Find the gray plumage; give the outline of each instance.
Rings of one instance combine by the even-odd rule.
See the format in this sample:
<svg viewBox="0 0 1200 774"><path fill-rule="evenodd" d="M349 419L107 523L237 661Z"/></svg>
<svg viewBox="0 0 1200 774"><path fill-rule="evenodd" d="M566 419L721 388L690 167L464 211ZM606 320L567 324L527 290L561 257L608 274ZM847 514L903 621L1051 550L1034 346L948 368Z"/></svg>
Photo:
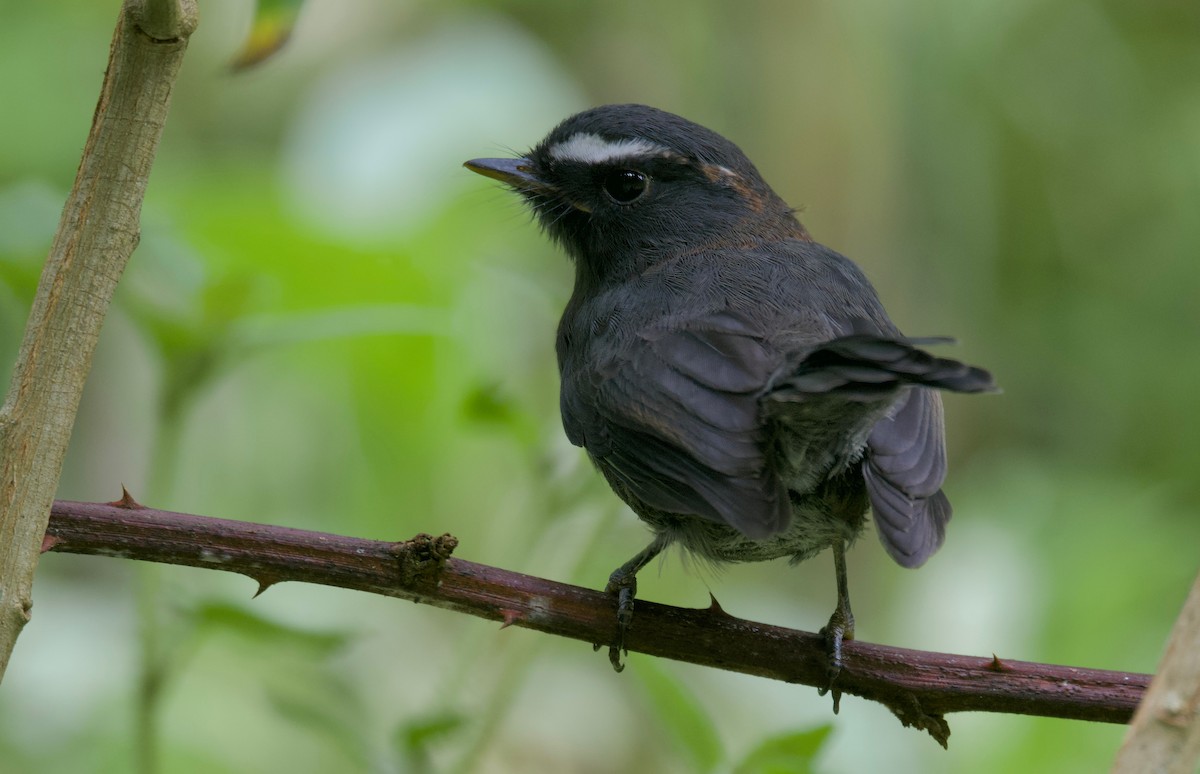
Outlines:
<svg viewBox="0 0 1200 774"><path fill-rule="evenodd" d="M833 534L853 540L862 524L850 515L831 513L819 484L859 465L886 550L905 567L920 566L940 545L951 510L940 490L946 469L940 397L919 385L971 391L991 385L981 371L912 348L889 321L869 284L848 260L816 243L793 239L745 250L713 250L666 259L650 272L604 289L570 306L560 328L561 406L567 436L585 449L616 490L650 524L691 550L717 561L763 560L785 555L800 561L829 546ZM729 264L739 267L736 292L729 292ZM727 528L689 526L696 516Z"/></svg>
<svg viewBox="0 0 1200 774"><path fill-rule="evenodd" d="M937 389L972 393L995 389L987 371L929 354L918 346L945 340L907 340L890 320L870 283L852 261L815 242L736 145L695 123L645 106L613 104L570 117L521 160L480 159L466 166L509 184L527 199L541 224L576 262L576 286L560 323L557 340L563 424L570 442L583 447L620 497L656 532L653 544L612 575L609 588L621 593L622 632L632 615L633 577L650 558L672 542L713 561L803 560L832 545L839 574L839 608L830 624L832 661L839 666L841 637L853 634L841 552L862 530L869 502L884 549L902 566L918 567L941 546L952 509L940 488L947 473L942 408Z"/></svg>

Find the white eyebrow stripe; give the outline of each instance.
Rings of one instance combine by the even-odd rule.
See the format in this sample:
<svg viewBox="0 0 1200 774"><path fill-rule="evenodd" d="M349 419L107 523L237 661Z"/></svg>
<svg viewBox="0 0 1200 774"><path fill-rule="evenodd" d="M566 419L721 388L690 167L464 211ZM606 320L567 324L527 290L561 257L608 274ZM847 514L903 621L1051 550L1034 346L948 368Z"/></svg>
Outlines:
<svg viewBox="0 0 1200 774"><path fill-rule="evenodd" d="M649 141L635 138L610 141L592 133L576 133L567 139L551 147L548 154L553 158L561 161L568 160L594 164L632 156L658 155L668 152L668 148Z"/></svg>

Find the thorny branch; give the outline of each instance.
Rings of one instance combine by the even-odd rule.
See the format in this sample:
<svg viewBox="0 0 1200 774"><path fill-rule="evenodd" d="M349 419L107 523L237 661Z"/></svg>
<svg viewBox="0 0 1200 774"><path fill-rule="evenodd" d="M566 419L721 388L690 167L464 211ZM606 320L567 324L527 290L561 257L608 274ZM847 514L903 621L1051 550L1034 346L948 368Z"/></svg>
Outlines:
<svg viewBox="0 0 1200 774"><path fill-rule="evenodd" d="M420 535L405 542L374 541L281 527L161 511L141 506L128 496L109 504L55 501L43 547L47 551L103 555L237 572L258 581L260 592L282 581L301 581L387 595L591 643L611 644L616 634L615 599L604 593L449 557L458 541L451 536ZM919 651L854 641L846 643L839 690L886 705L905 724L923 728L945 746L950 732L944 715L960 711L987 711L1117 723L1128 722L1151 679L1148 675ZM827 679L824 639L820 635L742 620L729 615L714 602L708 609L684 609L638 600L636 625L625 634L628 650L794 683L824 687Z"/></svg>

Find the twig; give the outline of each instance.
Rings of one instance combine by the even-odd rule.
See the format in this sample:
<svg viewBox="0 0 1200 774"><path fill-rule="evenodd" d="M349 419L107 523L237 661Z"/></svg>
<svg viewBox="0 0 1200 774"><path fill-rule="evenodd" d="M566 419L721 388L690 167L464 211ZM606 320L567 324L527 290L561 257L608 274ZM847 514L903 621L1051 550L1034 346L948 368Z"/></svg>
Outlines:
<svg viewBox="0 0 1200 774"><path fill-rule="evenodd" d="M448 557L458 542L448 535L391 543L155 510L139 505L127 496L122 502L103 504L56 501L43 550L110 556L231 571L258 580L260 592L283 580L303 581L387 595L591 643L611 643L615 636L615 601L604 593ZM944 745L950 732L943 715L958 711L987 711L1119 723L1128 722L1151 678L1147 675L908 650L856 641L846 644L839 690L887 705L903 723L925 729ZM737 619L714 605L706 609L684 609L638 600L634 627L626 634L625 645L632 651L822 688L827 683L824 641L820 635Z"/></svg>

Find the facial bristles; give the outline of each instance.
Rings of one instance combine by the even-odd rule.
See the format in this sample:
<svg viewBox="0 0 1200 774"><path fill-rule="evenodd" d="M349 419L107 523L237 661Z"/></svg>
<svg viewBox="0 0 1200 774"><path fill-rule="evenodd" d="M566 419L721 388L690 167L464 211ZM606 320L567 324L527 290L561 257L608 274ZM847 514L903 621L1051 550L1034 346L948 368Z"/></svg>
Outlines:
<svg viewBox="0 0 1200 774"><path fill-rule="evenodd" d="M549 149L549 155L554 159L560 161L573 161L591 164L603 163L623 158L666 154L670 152L666 147L638 138L632 138L617 140L607 140L593 133L577 133L561 142L556 144Z"/></svg>

